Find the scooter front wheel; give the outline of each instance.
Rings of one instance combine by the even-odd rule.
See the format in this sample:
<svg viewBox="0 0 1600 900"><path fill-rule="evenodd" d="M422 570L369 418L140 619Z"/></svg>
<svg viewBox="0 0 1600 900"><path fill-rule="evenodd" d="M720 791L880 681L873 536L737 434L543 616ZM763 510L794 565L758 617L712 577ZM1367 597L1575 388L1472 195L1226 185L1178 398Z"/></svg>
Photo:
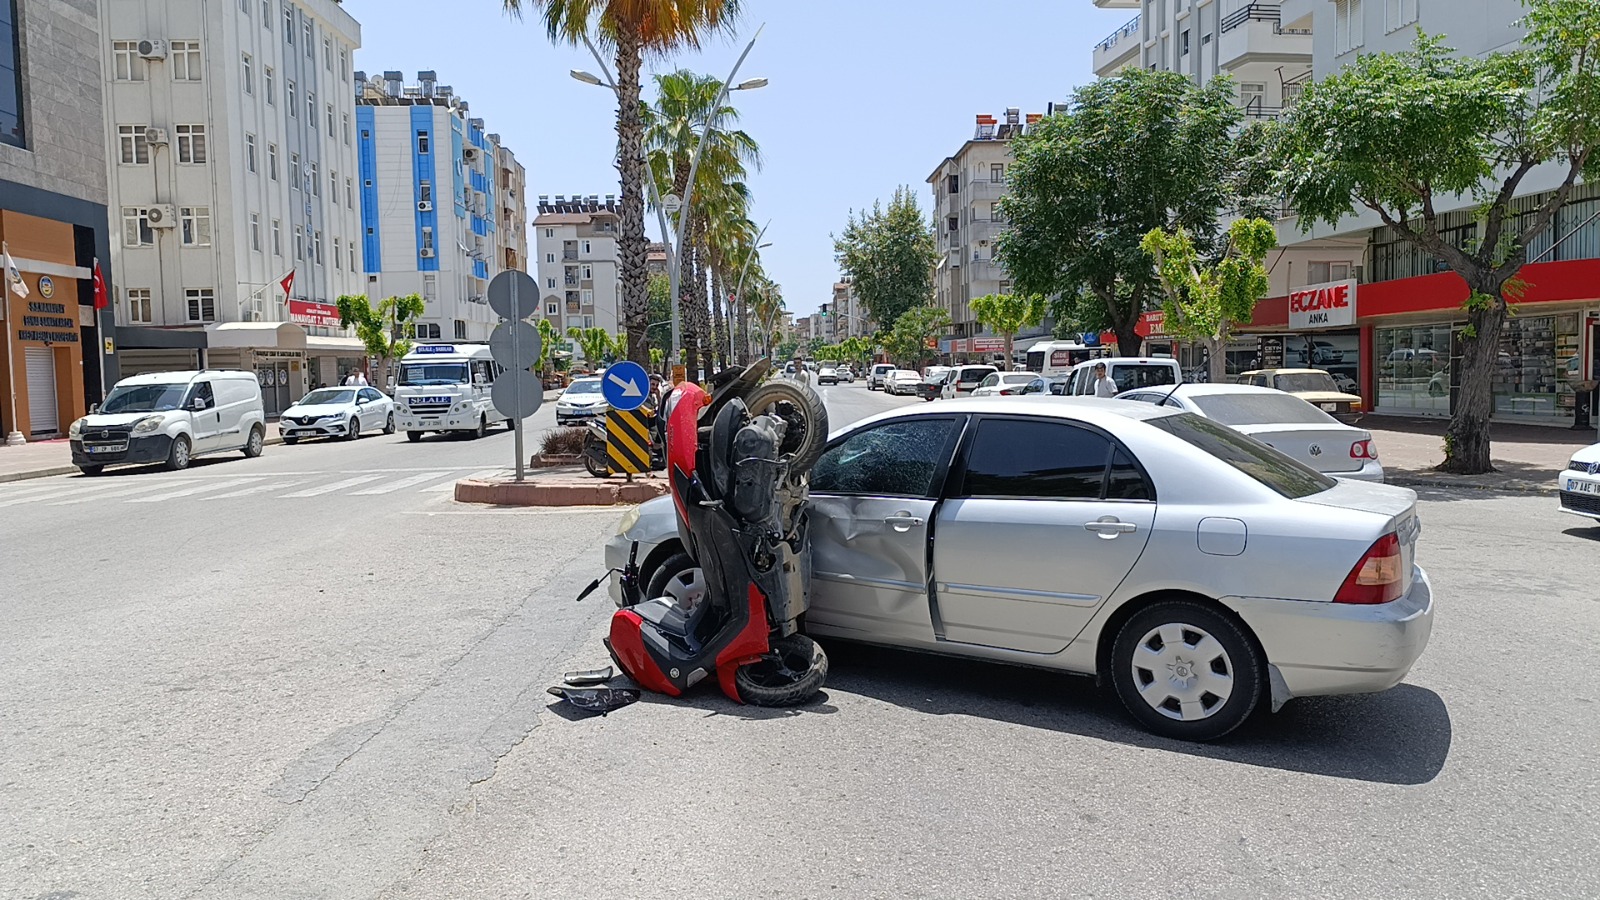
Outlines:
<svg viewBox="0 0 1600 900"><path fill-rule="evenodd" d="M610 475L608 462L604 456L587 450L582 454L585 467L589 474L598 478L606 478Z"/></svg>
<svg viewBox="0 0 1600 900"><path fill-rule="evenodd" d="M797 633L774 642L767 657L738 669L735 673L735 683L741 699L753 705L767 707L795 706L805 702L822 689L828 670L828 659L821 647L808 637Z"/></svg>

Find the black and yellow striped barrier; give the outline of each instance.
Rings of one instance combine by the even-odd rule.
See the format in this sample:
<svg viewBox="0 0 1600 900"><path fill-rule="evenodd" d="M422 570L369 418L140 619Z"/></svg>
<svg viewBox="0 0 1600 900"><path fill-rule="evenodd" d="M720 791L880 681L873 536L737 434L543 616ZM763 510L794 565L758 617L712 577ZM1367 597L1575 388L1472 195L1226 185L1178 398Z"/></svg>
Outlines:
<svg viewBox="0 0 1600 900"><path fill-rule="evenodd" d="M649 417L644 409L625 411L609 409L606 422L608 467L611 473L642 474L650 471L649 428L647 421Z"/></svg>

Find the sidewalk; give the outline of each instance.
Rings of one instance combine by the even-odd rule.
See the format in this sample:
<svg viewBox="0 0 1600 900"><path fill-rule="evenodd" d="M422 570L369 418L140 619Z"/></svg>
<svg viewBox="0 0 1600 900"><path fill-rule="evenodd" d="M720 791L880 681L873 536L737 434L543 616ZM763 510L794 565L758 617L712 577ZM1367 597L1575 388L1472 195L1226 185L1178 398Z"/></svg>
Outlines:
<svg viewBox="0 0 1600 900"><path fill-rule="evenodd" d="M33 442L20 446L0 446L0 483L19 480L75 473L79 471L72 464L69 442L64 438L45 441Z"/></svg>
<svg viewBox="0 0 1600 900"><path fill-rule="evenodd" d="M1444 459L1443 438L1448 420L1368 415L1356 424L1371 432L1389 483L1413 487L1446 487L1517 493L1557 493L1556 477L1576 450L1597 442L1594 430L1574 431L1553 427L1499 424L1491 424L1492 460L1497 472L1479 476L1452 475L1434 470Z"/></svg>

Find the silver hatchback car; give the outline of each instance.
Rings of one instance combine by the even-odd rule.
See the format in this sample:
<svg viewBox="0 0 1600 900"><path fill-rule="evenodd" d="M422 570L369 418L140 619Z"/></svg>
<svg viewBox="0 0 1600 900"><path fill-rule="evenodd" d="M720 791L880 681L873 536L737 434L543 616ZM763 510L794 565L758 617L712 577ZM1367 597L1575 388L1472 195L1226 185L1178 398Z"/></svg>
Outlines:
<svg viewBox="0 0 1600 900"><path fill-rule="evenodd" d="M999 397L901 409L864 420L834 435L811 475L812 586L806 630L814 635L1095 675L1113 688L1131 714L1149 730L1175 738L1206 741L1229 733L1263 703L1276 710L1294 696L1383 691L1403 679L1431 636L1433 597L1428 577L1413 561L1419 526L1413 491L1330 478L1243 434L1191 413L1113 400ZM671 501L663 497L629 513L606 549L607 565L619 568L635 558L648 593L692 602L704 583L679 542Z"/></svg>

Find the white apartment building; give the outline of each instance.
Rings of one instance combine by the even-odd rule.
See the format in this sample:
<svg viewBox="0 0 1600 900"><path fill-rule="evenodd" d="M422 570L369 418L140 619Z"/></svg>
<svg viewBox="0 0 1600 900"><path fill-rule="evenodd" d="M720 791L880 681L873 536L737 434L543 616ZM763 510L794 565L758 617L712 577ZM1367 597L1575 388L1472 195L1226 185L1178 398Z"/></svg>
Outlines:
<svg viewBox="0 0 1600 900"><path fill-rule="evenodd" d="M528 211L526 193L526 170L510 149L503 144L499 134L489 134L488 141L493 150L496 194L499 208L497 228L495 232L496 256L500 270L525 270L529 264L528 245Z"/></svg>
<svg viewBox="0 0 1600 900"><path fill-rule="evenodd" d="M119 0L100 4L111 217L114 230L115 301L123 374L197 365L254 369L261 379L269 413L278 411L318 382L334 382L345 369L362 364L360 343L338 329L334 302L339 295L361 293L352 55L360 44L359 24L333 0L229 0ZM292 271L294 278L287 302L279 281Z"/></svg>
<svg viewBox="0 0 1600 900"><path fill-rule="evenodd" d="M580 195L539 195L533 226L535 231L534 248L537 264L535 277L543 293L543 316L564 336L569 328L600 327L613 334L622 332L620 279L616 243L621 230L616 196Z"/></svg>
<svg viewBox="0 0 1600 900"><path fill-rule="evenodd" d="M501 148L484 133L484 120L469 117L470 107L431 71L418 72L417 84L405 85L403 73L390 70L369 80L357 73L362 86L357 108L365 266L368 296L375 299L416 294L424 298L425 312L415 323L419 340L486 341L498 318L487 305L488 282L505 267L507 245L501 231L523 232L514 206L507 211L501 205L517 199L500 195L501 174L496 161Z"/></svg>
<svg viewBox="0 0 1600 900"><path fill-rule="evenodd" d="M850 338L874 334L877 327L854 293L852 277L846 275L833 285L831 302L823 306L830 310L827 327L829 343L839 343Z"/></svg>

